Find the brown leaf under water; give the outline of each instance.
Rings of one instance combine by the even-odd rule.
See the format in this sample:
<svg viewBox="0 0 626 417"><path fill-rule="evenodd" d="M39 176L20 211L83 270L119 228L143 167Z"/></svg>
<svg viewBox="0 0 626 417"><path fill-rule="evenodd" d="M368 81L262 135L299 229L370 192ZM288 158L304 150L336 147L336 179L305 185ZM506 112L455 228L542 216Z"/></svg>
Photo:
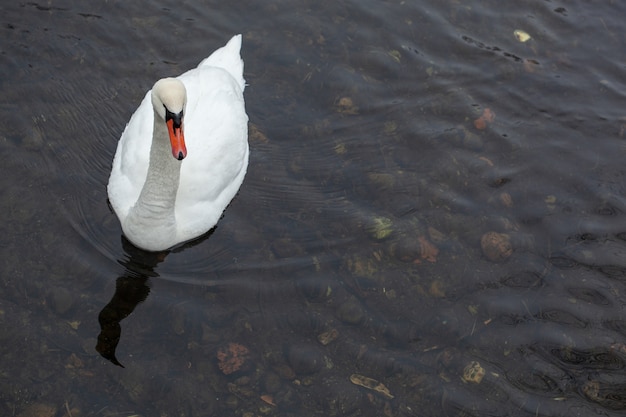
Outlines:
<svg viewBox="0 0 626 417"><path fill-rule="evenodd" d="M266 395L261 395L260 398L262 401L270 405L275 406L277 406L276 405L274 401L273 396L272 396L268 394L264 394Z"/></svg>
<svg viewBox="0 0 626 417"><path fill-rule="evenodd" d="M255 125L254 124L250 124L248 129L249 133L249 140L252 142L256 142L265 144L269 142L269 140L265 134Z"/></svg>
<svg viewBox="0 0 626 417"><path fill-rule="evenodd" d="M249 349L239 343L229 343L229 344L219 349L216 355L218 360L218 368L226 375L228 375L238 371L244 366L250 357Z"/></svg>
<svg viewBox="0 0 626 417"><path fill-rule="evenodd" d="M415 260L414 263L421 263L421 259L434 263L437 261L437 257L440 250L424 236L418 236L418 240L420 245L420 258Z"/></svg>
<svg viewBox="0 0 626 417"><path fill-rule="evenodd" d="M488 108L485 108L482 114L478 119L474 120L474 125L476 129L483 130L487 128L487 126L495 121L495 112Z"/></svg>

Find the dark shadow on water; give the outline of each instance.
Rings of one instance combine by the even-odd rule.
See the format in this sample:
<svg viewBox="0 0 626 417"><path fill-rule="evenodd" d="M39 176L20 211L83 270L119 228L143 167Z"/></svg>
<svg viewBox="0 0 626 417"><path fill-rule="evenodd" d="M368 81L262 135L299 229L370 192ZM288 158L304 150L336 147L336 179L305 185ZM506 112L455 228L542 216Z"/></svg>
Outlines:
<svg viewBox="0 0 626 417"><path fill-rule="evenodd" d="M115 292L111 300L100 312L98 318L101 330L97 341L96 349L100 355L116 365L124 367L117 359L115 353L121 337L121 321L128 317L141 302L145 301L150 292L149 278L159 276L154 270L157 265L165 259L169 252L148 252L135 247L126 238L122 236L122 244L125 252L128 256L125 260L120 262L125 268L124 274L117 279Z"/></svg>
<svg viewBox="0 0 626 417"><path fill-rule="evenodd" d="M214 229L194 240L165 251L155 252L146 251L136 247L123 236L121 238L124 251L127 256L124 260L119 261L125 268L124 274L117 278L115 293L109 302L100 312L98 318L101 330L97 340L96 351L103 357L119 367L125 367L116 359L116 349L121 339L121 321L128 317L140 303L146 300L150 293L149 280L160 275L154 271L158 264L164 261L170 252L178 252L203 242L211 236Z"/></svg>

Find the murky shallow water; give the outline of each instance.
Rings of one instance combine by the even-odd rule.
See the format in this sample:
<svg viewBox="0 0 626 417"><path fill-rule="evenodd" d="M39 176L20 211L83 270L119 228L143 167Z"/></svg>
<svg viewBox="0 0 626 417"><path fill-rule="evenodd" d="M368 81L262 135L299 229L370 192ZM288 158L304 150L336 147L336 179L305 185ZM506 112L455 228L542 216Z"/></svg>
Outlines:
<svg viewBox="0 0 626 417"><path fill-rule="evenodd" d="M269 2L225 5L211 2L105 2L87 5L58 1L2 6L2 169L2 244L0 413L21 416L206 416L210 415L345 416L618 416L625 408L626 322L624 318L626 251L623 151L626 132L623 17L626 10L621 2L488 1L450 2ZM117 139L133 110L155 79L189 69L236 33L243 33L247 108L251 122L251 160L246 182L212 234L164 257L146 254L123 244L117 220L107 207L105 187ZM508 237L514 252L496 263L481 249L481 238L492 231ZM121 335L115 354L124 369L98 355L99 317L110 340ZM226 375L220 357L243 346L250 353L240 371ZM389 393L360 387L355 373L382 383ZM475 123L487 108L496 114L493 121ZM512 34L519 28L533 37L523 44ZM99 347L109 357L111 345Z"/></svg>

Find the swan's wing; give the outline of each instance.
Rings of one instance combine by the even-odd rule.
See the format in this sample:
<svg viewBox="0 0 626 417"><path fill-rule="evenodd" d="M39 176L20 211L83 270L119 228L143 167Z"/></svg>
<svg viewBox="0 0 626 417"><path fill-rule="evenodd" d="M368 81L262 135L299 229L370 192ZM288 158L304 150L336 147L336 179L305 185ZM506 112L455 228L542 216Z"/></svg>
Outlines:
<svg viewBox="0 0 626 417"><path fill-rule="evenodd" d="M185 119L185 138L188 154L182 164L180 182L176 204L176 218L181 232L191 234L207 230L217 222L223 211L239 189L246 171L248 160L247 121L243 93L237 81L225 69L210 67L201 67L183 74L180 78L185 84L188 93L187 112Z"/></svg>
<svg viewBox="0 0 626 417"><path fill-rule="evenodd" d="M119 218L124 219L138 198L146 179L153 131L153 113L150 89L128 123L119 141L113 163L108 185L109 200Z"/></svg>

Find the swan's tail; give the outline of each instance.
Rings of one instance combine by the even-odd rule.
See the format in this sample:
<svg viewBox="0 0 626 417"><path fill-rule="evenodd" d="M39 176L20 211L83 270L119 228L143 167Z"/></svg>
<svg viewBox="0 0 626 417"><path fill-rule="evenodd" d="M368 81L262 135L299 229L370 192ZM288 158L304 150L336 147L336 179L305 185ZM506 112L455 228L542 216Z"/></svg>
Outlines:
<svg viewBox="0 0 626 417"><path fill-rule="evenodd" d="M243 60L241 59L240 52L242 40L242 35L238 34L231 38L231 40L224 46L216 50L207 58L200 62L198 67L207 66L217 67L225 69L239 84L243 92L245 85L245 81L243 77Z"/></svg>

